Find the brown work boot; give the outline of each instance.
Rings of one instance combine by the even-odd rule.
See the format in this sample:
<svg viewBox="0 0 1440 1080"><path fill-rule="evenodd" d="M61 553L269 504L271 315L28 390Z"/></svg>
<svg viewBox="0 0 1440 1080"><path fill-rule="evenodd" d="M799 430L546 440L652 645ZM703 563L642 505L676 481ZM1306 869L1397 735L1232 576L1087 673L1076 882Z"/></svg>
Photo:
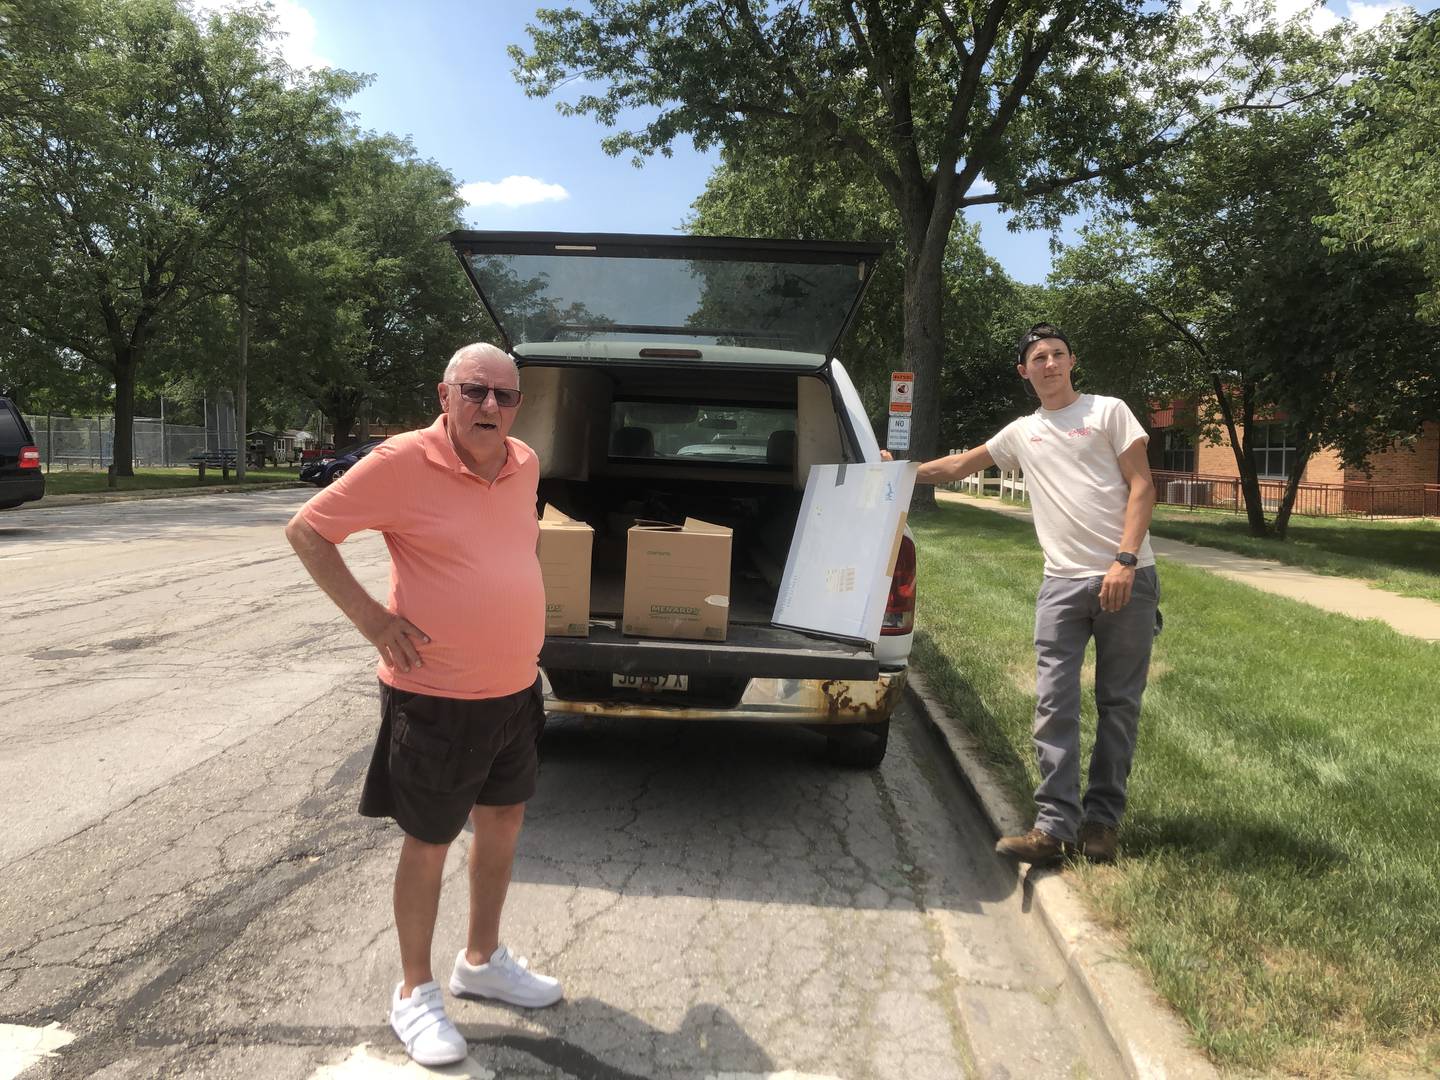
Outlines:
<svg viewBox="0 0 1440 1080"><path fill-rule="evenodd" d="M1118 827L1092 822L1084 822L1079 833L1079 848L1082 854L1092 862L1107 863L1115 861L1118 847Z"/></svg>
<svg viewBox="0 0 1440 1080"><path fill-rule="evenodd" d="M1046 865L1057 862L1072 852L1072 847L1038 828L1033 828L1023 835L1003 837L996 843L995 853L1032 865Z"/></svg>

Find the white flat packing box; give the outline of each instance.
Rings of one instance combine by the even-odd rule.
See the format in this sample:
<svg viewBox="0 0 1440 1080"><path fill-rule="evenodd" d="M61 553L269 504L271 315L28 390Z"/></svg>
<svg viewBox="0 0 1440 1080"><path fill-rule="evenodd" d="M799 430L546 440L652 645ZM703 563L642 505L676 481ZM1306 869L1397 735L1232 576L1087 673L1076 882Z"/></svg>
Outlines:
<svg viewBox="0 0 1440 1080"><path fill-rule="evenodd" d="M913 461L812 466L772 618L775 625L875 644L878 640L918 467Z"/></svg>

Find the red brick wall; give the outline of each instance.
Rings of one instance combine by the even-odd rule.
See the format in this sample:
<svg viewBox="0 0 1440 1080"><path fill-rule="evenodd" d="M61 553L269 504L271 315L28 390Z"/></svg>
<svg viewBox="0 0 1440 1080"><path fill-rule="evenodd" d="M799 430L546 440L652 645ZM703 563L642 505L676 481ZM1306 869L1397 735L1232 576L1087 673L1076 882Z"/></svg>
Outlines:
<svg viewBox="0 0 1440 1080"><path fill-rule="evenodd" d="M1379 484L1440 484L1440 423L1430 422L1425 425L1418 439L1410 445L1399 445L1371 455L1368 461L1372 469L1368 477L1362 470L1348 470L1345 475L1346 481L1356 483L1368 481Z"/></svg>
<svg viewBox="0 0 1440 1080"><path fill-rule="evenodd" d="M1197 472L1203 474L1227 476L1238 476L1234 455L1227 438L1221 444L1212 444L1202 439L1197 449Z"/></svg>
<svg viewBox="0 0 1440 1080"><path fill-rule="evenodd" d="M1340 484L1345 482L1345 472L1338 453L1332 450L1322 450L1312 455L1301 478L1304 483Z"/></svg>

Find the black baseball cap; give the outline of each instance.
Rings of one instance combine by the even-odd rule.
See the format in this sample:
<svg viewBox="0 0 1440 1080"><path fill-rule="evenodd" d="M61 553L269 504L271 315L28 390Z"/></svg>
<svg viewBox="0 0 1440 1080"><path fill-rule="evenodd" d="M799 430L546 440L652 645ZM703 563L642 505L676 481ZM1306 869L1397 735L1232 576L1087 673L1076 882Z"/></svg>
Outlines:
<svg viewBox="0 0 1440 1080"><path fill-rule="evenodd" d="M1024 364L1026 352L1030 346L1039 341L1050 339L1057 339L1063 342L1068 350L1073 352L1069 339L1058 327L1051 323L1041 322L1030 327L1020 339L1016 347L1017 363Z"/></svg>

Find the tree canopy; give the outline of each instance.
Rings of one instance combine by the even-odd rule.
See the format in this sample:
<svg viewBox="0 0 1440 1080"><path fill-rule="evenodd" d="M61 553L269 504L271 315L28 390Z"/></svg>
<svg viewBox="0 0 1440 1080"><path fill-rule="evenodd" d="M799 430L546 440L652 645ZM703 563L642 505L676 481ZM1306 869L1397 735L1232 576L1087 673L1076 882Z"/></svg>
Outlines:
<svg viewBox="0 0 1440 1080"><path fill-rule="evenodd" d="M571 81L584 80L578 96L560 103L562 111L589 114L610 127L640 117L602 141L610 152L667 153L676 138L835 162L847 175L863 175L885 195L903 241L903 322L905 365L916 373L915 451L927 455L938 449L944 340L942 271L956 214L968 206L1003 203L1032 223L1053 223L1103 186L1119 191L1136 180L1131 174L1228 113L1277 104L1288 91L1285 34L1206 11L1184 15L1178 2L1155 5L1136 0L1076 0L1058 5L1001 1L954 4L943 0L758 4L749 0L595 0L590 11L539 9L528 49L512 48L518 80L533 95L559 94Z"/></svg>
<svg viewBox="0 0 1440 1080"><path fill-rule="evenodd" d="M0 227L8 241L0 253L0 379L38 405L93 404L100 393L114 399L116 472L131 472L131 422L137 392L234 387L242 426L250 387L268 416L320 406L344 438L362 416L411 420L425 413L445 355L481 330L479 309L439 235L461 224L455 179L402 140L357 132L340 106L367 79L341 70L293 71L276 54L271 15L259 7L198 19L178 0L0 0Z"/></svg>
<svg viewBox="0 0 1440 1080"><path fill-rule="evenodd" d="M0 12L9 75L0 106L0 228L8 238L0 281L0 346L20 352L57 351L102 369L115 384L116 468L121 476L131 472L131 423L136 384L152 343L178 314L213 291L212 262L218 243L244 211L288 181L297 161L336 131L342 119L337 102L360 85L355 77L339 72L290 72L269 54L267 20L246 12L211 18L203 28L173 1L141 0L107 3L96 0L11 0Z"/></svg>
<svg viewBox="0 0 1440 1080"><path fill-rule="evenodd" d="M1129 220L1095 228L1059 261L1053 280L1061 312L1094 361L1083 366L1110 387L1128 389L1134 405L1183 398L1198 402L1206 393L1216 412L1197 414L1197 427L1229 434L1254 533L1269 531L1251 443L1258 424L1271 420L1283 423L1296 449L1272 528L1283 537L1305 465L1319 448L1334 448L1346 463L1362 468L1367 454L1417 432L1423 422L1440 414L1440 334L1416 320L1410 299L1421 279L1414 261L1401 254L1375 250L1329 251L1319 219L1333 210L1324 166L1340 138L1340 116L1332 100L1317 97L1300 110L1252 118L1244 125L1222 125L1198 138L1176 162L1168 182L1140 204L1122 211Z"/></svg>
<svg viewBox="0 0 1440 1080"><path fill-rule="evenodd" d="M1351 87L1353 118L1335 155L1336 172L1331 186L1336 206L1325 222L1347 244L1412 255L1424 270L1425 280L1416 302L1423 318L1440 324L1440 183L1440 34L1440 12L1433 11L1422 17L1408 11L1397 18L1388 36L1388 53Z"/></svg>

